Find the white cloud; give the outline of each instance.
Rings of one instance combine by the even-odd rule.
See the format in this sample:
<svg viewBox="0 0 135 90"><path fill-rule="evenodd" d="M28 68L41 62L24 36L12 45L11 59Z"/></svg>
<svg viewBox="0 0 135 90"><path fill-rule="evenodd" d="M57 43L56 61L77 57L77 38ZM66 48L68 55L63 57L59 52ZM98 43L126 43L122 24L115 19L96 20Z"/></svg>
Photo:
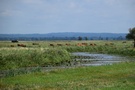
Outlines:
<svg viewBox="0 0 135 90"><path fill-rule="evenodd" d="M134 24L134 21L133 21L135 13L134 14L135 8L135 0L12 0L3 0L3 3L0 2L0 15L1 23L6 26L9 26L6 24L6 20L10 22L9 27L21 28L25 28L27 30L32 28L32 24L35 27L43 29L48 27L48 30L53 30L58 29L56 30L62 29L62 30L67 27L67 30L73 29L70 27L73 27L78 30L84 29L83 28L83 27L88 29L95 26L96 28L96 25L101 23L103 25L102 27L113 24L117 26L115 27L120 27L117 25L125 26L121 23L128 23L132 25ZM51 26L54 24L55 26L55 28ZM9 18L7 17L10 17L11 21L9 21ZM26 24L27 28L24 27ZM4 19L3 16L6 16ZM64 26L63 27L63 28L60 27ZM93 31L95 29L94 27ZM3 21L5 22L4 24ZM118 25L115 24L117 23Z"/></svg>
<svg viewBox="0 0 135 90"><path fill-rule="evenodd" d="M12 16L12 12L8 10L4 11L0 13L2 16Z"/></svg>
<svg viewBox="0 0 135 90"><path fill-rule="evenodd" d="M0 14L2 16L19 16L23 14L21 11L13 10L4 10L6 11L2 11Z"/></svg>

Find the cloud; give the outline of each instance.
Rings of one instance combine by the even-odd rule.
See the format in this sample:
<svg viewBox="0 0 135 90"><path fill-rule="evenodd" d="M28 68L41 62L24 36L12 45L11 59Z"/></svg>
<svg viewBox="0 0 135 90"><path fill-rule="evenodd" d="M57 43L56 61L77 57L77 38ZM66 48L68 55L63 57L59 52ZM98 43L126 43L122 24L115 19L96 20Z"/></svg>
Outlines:
<svg viewBox="0 0 135 90"><path fill-rule="evenodd" d="M0 15L3 16L19 16L23 14L21 11L13 10L5 10L1 12Z"/></svg>
<svg viewBox="0 0 135 90"><path fill-rule="evenodd" d="M100 27L115 25L116 25L116 27L122 26L127 26L122 23L128 23L132 25L134 24L135 6L135 0L12 0L14 1L8 0L3 0L0 4L0 19L2 24L9 27L15 27L13 28L8 28L9 30L11 29L15 29L24 28L27 30L33 30L33 29L37 30L46 28L46 30L60 30L58 29L64 30L65 28L68 30L72 29L73 30L80 30L85 28L89 30L93 27L97 27L97 25L104 25ZM126 27L130 27L130 25L129 25ZM27 25L26 26L26 27L23 26ZM4 27L3 30L5 30ZM96 28L92 29L95 30L95 29ZM8 24L6 23L9 22ZM114 29L109 29L112 30Z"/></svg>
<svg viewBox="0 0 135 90"><path fill-rule="evenodd" d="M8 10L4 10L6 11L2 11L1 14L0 12L1 16L12 16L12 12Z"/></svg>

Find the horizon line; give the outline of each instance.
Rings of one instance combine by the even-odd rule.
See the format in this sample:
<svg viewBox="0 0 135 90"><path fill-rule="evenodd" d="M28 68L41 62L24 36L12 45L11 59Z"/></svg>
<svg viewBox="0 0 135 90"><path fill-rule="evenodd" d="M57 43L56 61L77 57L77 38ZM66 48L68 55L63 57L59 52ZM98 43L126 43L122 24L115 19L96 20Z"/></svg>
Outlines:
<svg viewBox="0 0 135 90"><path fill-rule="evenodd" d="M108 32L51 32L49 33L0 33L1 34L51 34L64 33L86 33L84 34L89 33L87 34L94 33L96 34L101 33L105 33L118 34L125 34L127 33L118 32L120 33Z"/></svg>

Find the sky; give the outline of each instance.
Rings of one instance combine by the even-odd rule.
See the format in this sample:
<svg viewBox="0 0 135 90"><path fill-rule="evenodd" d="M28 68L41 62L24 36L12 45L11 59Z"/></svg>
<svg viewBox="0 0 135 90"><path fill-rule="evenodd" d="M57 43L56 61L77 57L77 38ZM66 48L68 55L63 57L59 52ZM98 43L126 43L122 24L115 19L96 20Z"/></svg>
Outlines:
<svg viewBox="0 0 135 90"><path fill-rule="evenodd" d="M105 33L103 32L110 33L128 33L128 29L131 28L135 27L135 0L0 0L0 34L44 34L48 33L67 32L74 32L95 33Z"/></svg>

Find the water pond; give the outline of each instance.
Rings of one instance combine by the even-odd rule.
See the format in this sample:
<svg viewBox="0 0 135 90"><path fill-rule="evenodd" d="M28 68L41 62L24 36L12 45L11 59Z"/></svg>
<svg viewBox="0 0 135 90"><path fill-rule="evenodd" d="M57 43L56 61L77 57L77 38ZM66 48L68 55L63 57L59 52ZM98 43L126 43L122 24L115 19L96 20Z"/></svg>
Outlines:
<svg viewBox="0 0 135 90"><path fill-rule="evenodd" d="M76 52L72 53L74 55L72 56L76 56L75 57L73 61L79 62L77 63L81 65L79 66L95 66L104 65L108 65L109 64L110 65L114 63L125 62L134 61L134 58L121 56L116 55L102 54L93 53L83 52Z"/></svg>

